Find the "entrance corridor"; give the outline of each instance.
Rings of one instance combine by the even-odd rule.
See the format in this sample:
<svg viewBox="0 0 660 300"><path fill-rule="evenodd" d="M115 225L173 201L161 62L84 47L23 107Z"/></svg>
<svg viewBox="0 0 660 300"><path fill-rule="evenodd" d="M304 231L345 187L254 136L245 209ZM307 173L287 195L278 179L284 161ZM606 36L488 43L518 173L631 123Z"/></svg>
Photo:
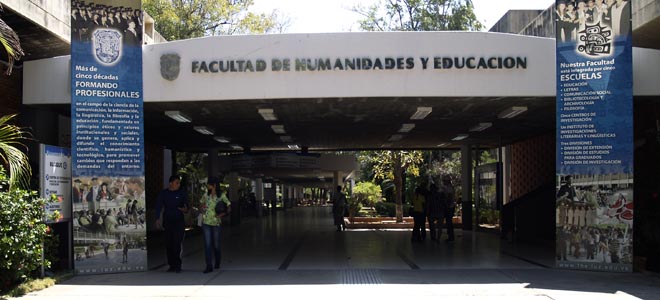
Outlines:
<svg viewBox="0 0 660 300"><path fill-rule="evenodd" d="M529 248L528 252L534 250L540 253L515 253L513 247L503 252L499 250L501 242L496 234L456 231L457 237L456 242L445 243L446 233L440 242L431 241L428 237L425 243L410 243L411 230L386 230L348 229L342 232L337 232L332 220L331 207L300 207L277 212L259 219L247 218L238 226L224 226L222 234L222 247L223 251L222 270L345 270L360 269L393 270L487 269L537 269L552 265L552 252L548 252L548 247ZM201 271L204 266L203 243L201 235L191 232L187 236L184 248L183 271ZM161 254L165 250L149 246L150 269L165 267L165 261Z"/></svg>
<svg viewBox="0 0 660 300"><path fill-rule="evenodd" d="M136 299L330 299L579 299L660 299L660 277L653 274L624 274L561 270L550 268L554 247L548 246L518 245L501 240L494 234L457 231L456 241L452 243L438 242L410 243L411 230L348 230L338 233L332 223L331 207L297 207L259 218L244 218L239 225L223 227L222 238L223 259L220 269L203 275L204 263L202 235L196 230L188 231L185 242L183 260L183 273L166 273L165 251L159 239L160 233L152 233L149 242L149 272L77 276L48 289L25 295L23 299L56 300L90 298L95 300Z"/></svg>

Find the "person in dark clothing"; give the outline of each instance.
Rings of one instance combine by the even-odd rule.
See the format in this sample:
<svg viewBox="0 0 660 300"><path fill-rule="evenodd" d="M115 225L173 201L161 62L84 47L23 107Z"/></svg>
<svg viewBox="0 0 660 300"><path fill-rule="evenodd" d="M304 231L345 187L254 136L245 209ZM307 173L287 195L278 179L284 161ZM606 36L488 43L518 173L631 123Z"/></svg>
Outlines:
<svg viewBox="0 0 660 300"><path fill-rule="evenodd" d="M436 185L431 183L427 199L426 200L426 210L429 226L431 240L437 241L440 239L442 228L442 219L444 214L442 201L440 193Z"/></svg>
<svg viewBox="0 0 660 300"><path fill-rule="evenodd" d="M334 219L334 225L337 226L337 231L345 230L346 226L344 220L344 216L346 208L347 203L346 202L346 196L342 192L342 187L337 185L336 191L333 195L333 206L332 210Z"/></svg>
<svg viewBox="0 0 660 300"><path fill-rule="evenodd" d="M456 205L455 196L455 191L452 185L450 177L446 176L443 179L443 183L441 187L442 191L441 198L444 200L443 207L444 214L443 215L445 222L447 230L448 237L446 241L449 242L454 241L453 217Z"/></svg>
<svg viewBox="0 0 660 300"><path fill-rule="evenodd" d="M156 206L156 227L160 229L161 225L165 229L167 258L169 266L168 272L173 272L180 273L182 264L181 257L182 247L185 231L184 214L188 212L188 206L186 194L180 190L180 178L175 175L169 177L169 186L158 194ZM163 209L162 224L160 219L161 209Z"/></svg>

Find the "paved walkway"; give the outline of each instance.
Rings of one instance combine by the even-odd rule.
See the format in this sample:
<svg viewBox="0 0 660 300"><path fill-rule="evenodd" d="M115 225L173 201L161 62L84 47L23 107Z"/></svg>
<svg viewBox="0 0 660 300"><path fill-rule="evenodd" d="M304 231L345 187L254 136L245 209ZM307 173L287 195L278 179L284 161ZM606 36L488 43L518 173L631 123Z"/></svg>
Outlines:
<svg viewBox="0 0 660 300"><path fill-rule="evenodd" d="M201 235L192 231L186 237L183 272L179 274L165 272L164 249L159 247L158 233L152 233L149 245L149 272L79 276L45 290L29 294L24 299L54 300L87 299L99 300L126 299L243 299L250 298L285 299L404 299L600 299L660 299L660 277L652 274L623 274L560 270L551 268L553 247L536 247L532 245L515 245L503 242L494 235L485 233L459 232L455 243L411 243L409 230L351 230L336 233L328 207L302 207L279 212L275 215L258 219L248 218L239 225L223 228L223 262L219 271L203 275L204 262Z"/></svg>

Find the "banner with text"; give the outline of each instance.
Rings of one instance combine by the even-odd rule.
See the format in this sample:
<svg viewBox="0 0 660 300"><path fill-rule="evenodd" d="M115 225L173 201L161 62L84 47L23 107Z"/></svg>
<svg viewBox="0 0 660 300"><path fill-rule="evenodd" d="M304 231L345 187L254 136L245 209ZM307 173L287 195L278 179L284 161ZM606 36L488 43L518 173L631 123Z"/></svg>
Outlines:
<svg viewBox="0 0 660 300"><path fill-rule="evenodd" d="M142 50L143 18L140 0L123 0L120 7L117 1L105 0L85 1L73 0L71 6L71 68L72 172L73 186L72 190L75 269L76 274L91 274L138 271L147 271L147 262L145 216L143 129L143 105Z"/></svg>
<svg viewBox="0 0 660 300"><path fill-rule="evenodd" d="M57 201L52 203L48 203L45 208L48 218L45 222L52 223L71 221L71 156L69 148L64 148L43 144L39 144L40 150L40 196L44 198L49 198L53 194L57 196ZM55 211L58 214L54 215Z"/></svg>
<svg viewBox="0 0 660 300"><path fill-rule="evenodd" d="M556 162L557 182L556 207L556 267L561 268L621 272L632 272L633 244L633 123L631 1L609 1L609 6L602 1L574 1L558 0L556 4L557 88Z"/></svg>

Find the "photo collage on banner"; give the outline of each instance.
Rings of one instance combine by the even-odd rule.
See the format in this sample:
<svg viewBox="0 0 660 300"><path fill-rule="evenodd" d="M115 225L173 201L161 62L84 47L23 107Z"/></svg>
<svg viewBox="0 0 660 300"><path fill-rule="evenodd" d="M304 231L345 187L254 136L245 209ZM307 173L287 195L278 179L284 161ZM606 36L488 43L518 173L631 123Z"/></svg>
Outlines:
<svg viewBox="0 0 660 300"><path fill-rule="evenodd" d="M557 108L556 143L557 147L556 228L556 266L560 268L619 272L631 272L633 253L633 127L631 1L621 0L556 0L557 92Z"/></svg>
<svg viewBox="0 0 660 300"><path fill-rule="evenodd" d="M73 0L71 4L71 75L72 103L71 107L72 125L72 207L74 251L74 268L76 274L91 274L142 271L147 271L146 227L145 220L145 177L143 139L142 50L143 18L140 0L101 0L85 1Z"/></svg>

